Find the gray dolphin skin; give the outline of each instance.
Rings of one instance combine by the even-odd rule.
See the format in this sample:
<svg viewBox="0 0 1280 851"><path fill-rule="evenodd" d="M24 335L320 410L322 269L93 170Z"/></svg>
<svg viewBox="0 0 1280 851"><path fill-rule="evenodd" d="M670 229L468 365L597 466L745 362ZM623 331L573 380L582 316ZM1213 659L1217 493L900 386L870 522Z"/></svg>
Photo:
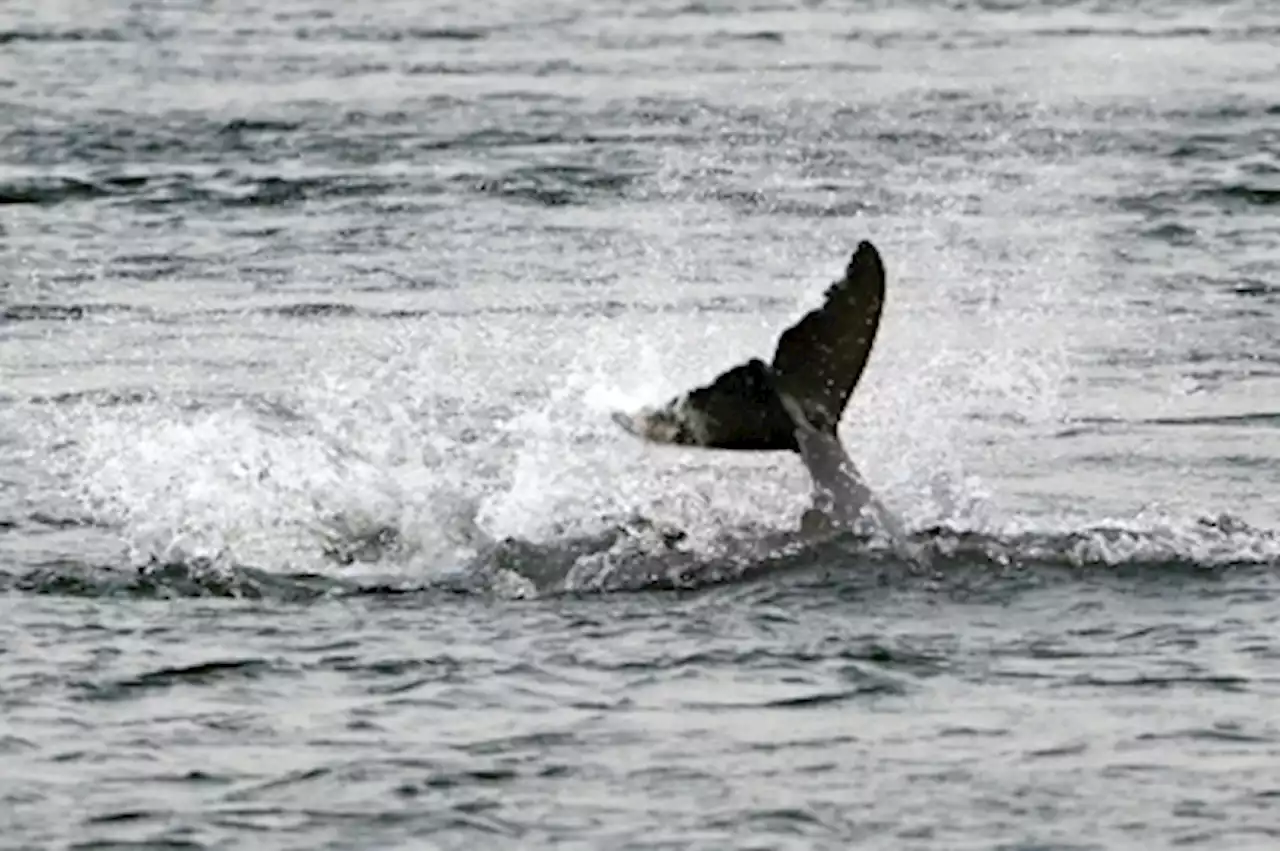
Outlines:
<svg viewBox="0 0 1280 851"><path fill-rule="evenodd" d="M711 383L679 395L660 406L630 414L615 412L614 421L632 434L652 443L742 451L789 451L799 453L813 483L813 504L801 520L802 531L813 534L850 528L868 509L899 548L907 540L901 525L877 500L838 440L837 427L867 362L877 333L885 297L885 269L878 251L869 241L859 243L842 277L827 289L823 303L781 333L771 365L754 358L721 374Z"/></svg>

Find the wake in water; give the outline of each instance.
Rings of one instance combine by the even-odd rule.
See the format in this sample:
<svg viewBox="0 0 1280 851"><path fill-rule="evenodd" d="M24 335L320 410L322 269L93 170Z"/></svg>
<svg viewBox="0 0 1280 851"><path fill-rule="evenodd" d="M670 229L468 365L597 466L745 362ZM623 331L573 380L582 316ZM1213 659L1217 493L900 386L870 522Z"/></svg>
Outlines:
<svg viewBox="0 0 1280 851"><path fill-rule="evenodd" d="M780 531L757 527L726 530L712 546L694 546L681 530L638 517L606 526L596 533L539 541L510 538L481 542L475 554L453 569L430 576L404 571L397 532L387 526L374 537L353 537L326 551L332 569L300 573L277 566L240 564L222 554L194 556L173 552L141 564L94 565L59 559L19 574L0 574L0 588L73 596L222 597L304 601L320 597L417 593L474 594L515 598L628 592L693 591L729 584L807 578L842 588L1012 592L1029 585L1135 576L1166 583L1174 575L1211 577L1227 571L1272 570L1280 566L1280 535L1225 516L1171 524L1103 524L1073 531L994 534L939 526L910 533L910 545L927 559L928 567L898 557L893 542L869 532L851 531L815 538L800 531ZM348 572L358 557L363 570Z"/></svg>
<svg viewBox="0 0 1280 851"><path fill-rule="evenodd" d="M497 455L496 443L439 440L435 451L422 435L346 427L354 410L371 417L367 404L340 393L344 408L237 403L221 410L143 401L107 410L91 404L60 412L58 433L69 436L52 455L62 460L63 513L41 511L10 522L13 532L72 535L70 549L83 553L88 535L126 544L123 553L91 561L80 554L46 558L38 566L0 576L2 586L40 594L246 597L293 601L349 594L459 593L518 597L694 589L805 576L854 588L1008 588L1068 577L1189 571L1194 575L1280 566L1280 536L1228 516L1205 519L1160 513L1096 522L1016 518L1001 523L952 492L942 516L909 512L908 540L920 559L904 559L878 524L868 521L850 530L761 523L760 517L800 517L803 486L755 500L680 499L679 487L710 471L714 482L749 494L749 484L797 477L799 464L776 464L755 477L731 466L729 482L716 466L678 469L673 479L653 457L638 457L634 474L617 465L618 449L603 439L598 462L612 455L616 476L602 484L621 499L593 511L564 511L540 526L496 522L510 506L512 478L486 478L481 460ZM659 484L649 499L619 484L653 480ZM413 418L382 412L382 423L409 423ZM394 446L411 443L420 448L410 458Z"/></svg>
<svg viewBox="0 0 1280 851"><path fill-rule="evenodd" d="M1061 575L1186 570L1195 574L1280 566L1280 536L1237 519L1172 512L1139 514L1126 520L1074 519L1044 515L999 517L962 478L926 479L926 489L887 495L904 518L904 533L921 560L904 559L875 523L848 530L796 528L807 494L801 466L792 456L725 458L654 457L651 450L618 434L604 416L587 428L564 412L582 409L583 394L564 393L538 414L507 412L507 428L494 428L494 412L423 406L415 388L357 393L340 381L293 402L241 399L224 406L184 405L153 397L104 406L90 400L44 408L53 496L32 497L39 510L8 519L1 535L66 542L0 579L4 586L38 593L258 597L297 601L332 594L461 593L514 597L702 588L794 576L817 576L861 588L1031 584ZM447 429L455 421L491 423L489 429Z"/></svg>

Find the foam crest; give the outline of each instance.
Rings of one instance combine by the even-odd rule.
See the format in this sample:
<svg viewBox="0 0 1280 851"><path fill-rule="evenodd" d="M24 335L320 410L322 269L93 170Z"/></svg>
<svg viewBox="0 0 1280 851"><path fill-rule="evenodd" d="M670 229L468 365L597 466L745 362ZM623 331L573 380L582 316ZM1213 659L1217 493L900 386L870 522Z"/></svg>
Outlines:
<svg viewBox="0 0 1280 851"><path fill-rule="evenodd" d="M463 561L475 545L474 501L466 499L466 466L447 463L460 454L457 441L431 430L430 422L365 383L362 391L340 376L329 375L307 383L296 406L243 400L221 407L182 408L165 400L133 407L100 409L83 405L68 413L59 429L74 436L60 464L73 495L100 522L118 527L131 562L204 560L292 571L323 571L366 561L393 565L414 560L446 565Z"/></svg>
<svg viewBox="0 0 1280 851"><path fill-rule="evenodd" d="M799 499L808 495L799 460L774 454L728 453L650 445L624 434L609 418L613 410L631 410L687 389L687 383L713 374L721 365L715 362L716 347L688 347L684 364L672 365L673 346L662 346L662 336L621 335L607 328L591 330L563 371L550 379L551 390L501 426L513 445L503 486L486 497L481 519L494 536L540 539L567 534L589 534L622 519L640 517L677 527L688 535L690 546L709 545L726 527L765 520L793 525Z"/></svg>

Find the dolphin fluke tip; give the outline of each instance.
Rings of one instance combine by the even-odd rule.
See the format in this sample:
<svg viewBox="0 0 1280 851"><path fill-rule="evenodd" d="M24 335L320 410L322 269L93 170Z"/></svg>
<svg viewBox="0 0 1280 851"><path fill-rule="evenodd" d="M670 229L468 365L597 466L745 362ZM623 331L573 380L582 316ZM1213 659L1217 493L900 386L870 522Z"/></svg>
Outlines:
<svg viewBox="0 0 1280 851"><path fill-rule="evenodd" d="M877 249L867 240L860 240L849 260L842 279L830 284L821 302L780 334L771 364L756 356L720 374L711 383L679 395L659 407L631 414L616 413L613 420L631 434L653 442L749 451L798 450L795 432L800 423L826 433L833 434L867 362L877 331L884 301L885 269ZM792 411L785 408L780 398L789 395Z"/></svg>

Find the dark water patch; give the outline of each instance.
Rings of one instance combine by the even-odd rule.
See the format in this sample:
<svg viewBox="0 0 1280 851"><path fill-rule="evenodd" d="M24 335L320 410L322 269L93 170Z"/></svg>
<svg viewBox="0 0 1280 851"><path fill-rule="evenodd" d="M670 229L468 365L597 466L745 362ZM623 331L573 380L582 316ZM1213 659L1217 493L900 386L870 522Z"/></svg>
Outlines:
<svg viewBox="0 0 1280 851"><path fill-rule="evenodd" d="M297 303L293 304L261 308L256 312L288 318L308 318L341 316L345 317L365 313L352 305L337 303Z"/></svg>
<svg viewBox="0 0 1280 851"><path fill-rule="evenodd" d="M220 316L235 318L251 315L271 316L291 320L317 320L358 318L380 320L394 320L415 319L430 316L466 316L489 312L519 312L500 309L493 311L453 311L431 308L379 309L363 307L342 302L296 302L286 304L270 305L232 310L221 308L216 308L200 311L198 315L211 317Z"/></svg>
<svg viewBox="0 0 1280 851"><path fill-rule="evenodd" d="M193 840L179 839L170 839L161 837L132 840L93 840L75 841L66 846L70 851L208 851L213 847Z"/></svg>
<svg viewBox="0 0 1280 851"><path fill-rule="evenodd" d="M300 302L238 309L212 308L193 312L190 316L239 318L248 315L261 315L293 320L331 320L358 319L396 321L435 317L527 316L548 318L563 317L579 318L592 317L611 319L629 315L686 315L691 312L711 314L752 314L764 309L775 309L792 305L789 299L764 296L753 297L710 296L673 302L657 303L632 302L604 298L562 303L546 302L535 304L505 305L489 305L472 308L454 308L436 307L379 309L340 302ZM359 287L354 289L384 291L383 287Z"/></svg>
<svg viewBox="0 0 1280 851"><path fill-rule="evenodd" d="M96 316L111 315L130 315L142 318L154 318L154 312L149 308L121 304L101 303L69 304L48 304L31 303L7 305L0 310L0 323L11 322L54 321L63 322L80 320Z"/></svg>
<svg viewBox="0 0 1280 851"><path fill-rule="evenodd" d="M457 285L432 277L423 277L407 274L384 266L364 267L351 266L351 272L363 276L384 275L394 283L388 284L377 284L363 283L352 286L353 290L365 292L410 291L424 291L444 289L454 289Z"/></svg>
<svg viewBox="0 0 1280 851"><path fill-rule="evenodd" d="M5 734L0 736L0 754L11 755L38 750L41 747L36 743L18 736Z"/></svg>
<svg viewBox="0 0 1280 851"><path fill-rule="evenodd" d="M706 709L713 710L774 708L797 709L825 707L844 703L868 696L890 695L899 696L907 694L907 689L903 684L884 677L880 677L847 689L824 691L790 697L751 702L721 702L707 703L693 702L684 704L688 709Z"/></svg>
<svg viewBox="0 0 1280 851"><path fill-rule="evenodd" d="M1130 27L1082 26L1070 26L1053 28L1040 28L1027 31L1029 35L1044 37L1088 38L1093 37L1119 37L1141 39L1173 39L1200 38L1228 34L1231 30L1197 26L1190 26L1149 29Z"/></svg>
<svg viewBox="0 0 1280 851"><path fill-rule="evenodd" d="M1238 201L1253 206L1272 206L1280 204L1280 188L1273 188L1242 184L1234 184L1218 187L1201 189L1196 193L1196 197L1201 199L1233 203Z"/></svg>
<svg viewBox="0 0 1280 851"><path fill-rule="evenodd" d="M422 781L401 781L402 793L412 796L430 789L440 790L462 786L490 786L518 778L523 772L508 769L500 764L489 767L466 767L441 760L410 757L388 757L356 760L291 770L265 780L242 786L226 794L225 800L232 802L265 802L286 795L292 799L301 790L375 780L402 777L406 774L424 776Z"/></svg>
<svg viewBox="0 0 1280 851"><path fill-rule="evenodd" d="M419 675L425 673L430 676L419 679L418 682L449 680L459 677L465 670L464 664L458 660L445 656L430 659L416 658L368 660L356 656L346 655L326 656L321 663L324 668L351 674L356 678L366 678L377 679L402 676L410 674Z"/></svg>
<svg viewBox="0 0 1280 851"><path fill-rule="evenodd" d="M1237 282L1231 289L1235 294L1245 296L1262 296L1267 297L1280 295L1280 285L1257 279L1246 279Z"/></svg>
<svg viewBox="0 0 1280 851"><path fill-rule="evenodd" d="M100 522L89 516L60 517L43 511L38 511L28 515L28 520L31 524L50 529L65 529L102 526Z"/></svg>
<svg viewBox="0 0 1280 851"><path fill-rule="evenodd" d="M111 197L129 196L157 182L161 178L139 175L108 175L91 178L52 176L38 176L18 179L0 183L0 205L50 205L79 200L92 200Z"/></svg>
<svg viewBox="0 0 1280 851"><path fill-rule="evenodd" d="M220 206L235 207L271 207L295 204L311 200L376 196L395 188L396 184L384 181L376 181L352 175L332 175L304 178L290 178L275 176L240 181L237 185L223 190L205 186L192 186L185 197L166 199L172 201L212 202Z"/></svg>
<svg viewBox="0 0 1280 851"><path fill-rule="evenodd" d="M192 665L162 668L129 678L98 683L83 683L84 699L92 700L113 701L136 697L139 692L170 689L176 687L196 687L220 685L231 680L257 680L266 675L278 676L285 671L263 659L209 661Z"/></svg>
<svg viewBox="0 0 1280 851"><path fill-rule="evenodd" d="M107 185L86 180L52 177L54 178L31 178L0 183L0 205L46 205L78 200L90 200L109 196L116 193Z"/></svg>
<svg viewBox="0 0 1280 851"><path fill-rule="evenodd" d="M123 810L89 817L84 820L84 824L91 825L125 823L167 818L170 814L164 811L134 810Z"/></svg>
<svg viewBox="0 0 1280 851"><path fill-rule="evenodd" d="M1148 228L1140 233L1143 237L1176 246L1190 246L1196 244L1198 233L1194 228L1177 223L1170 222Z"/></svg>
<svg viewBox="0 0 1280 851"><path fill-rule="evenodd" d="M637 11L637 17L644 19L669 19L684 16L710 16L728 14L734 11L733 7L722 4L703 2L695 0L682 5L667 7L660 5L644 8Z"/></svg>
<svg viewBox="0 0 1280 851"><path fill-rule="evenodd" d="M268 599L286 602L303 602L350 589L350 585L331 578L308 574L285 574L244 567L229 568L215 565L206 560L196 559L188 563L177 562L161 563L139 568L123 568L87 564L75 561L57 560L18 574L0 571L0 589L40 595L95 598L171 599L175 598Z"/></svg>
<svg viewBox="0 0 1280 851"><path fill-rule="evenodd" d="M366 175L339 173L303 177L235 175L224 170L213 174L182 171L148 175L105 175L93 178L59 177L38 177L0 183L0 205L52 205L108 199L118 202L163 206L178 204L212 204L229 208L282 206L313 200L374 196L384 194L398 186L395 182L369 179Z"/></svg>
<svg viewBox="0 0 1280 851"><path fill-rule="evenodd" d="M432 42L436 41L477 42L489 37L491 29L475 27L448 27L434 28L416 27L394 28L342 25L330 25L321 27L299 27L294 30L294 37L300 40L328 40L366 42Z"/></svg>
<svg viewBox="0 0 1280 851"><path fill-rule="evenodd" d="M217 774L198 769L174 773L165 773L147 776L148 777L138 779L168 785L187 785L221 787L229 785L235 782L235 778L228 774Z"/></svg>
<svg viewBox="0 0 1280 851"><path fill-rule="evenodd" d="M1260 412L1247 414L1214 416L1210 415L1196 416L1151 418L1144 422L1161 425L1222 425L1226 426L1239 425L1258 425L1270 427L1280 427L1280 412Z"/></svg>
<svg viewBox="0 0 1280 851"><path fill-rule="evenodd" d="M82 319L86 314L85 308L80 305L58 305L20 304L6 306L0 314L0 320L10 322L37 321L65 321Z"/></svg>
<svg viewBox="0 0 1280 851"><path fill-rule="evenodd" d="M303 122L294 120L259 118L236 118L228 121L216 129L219 134L270 133L285 133L297 131L303 127Z"/></svg>
<svg viewBox="0 0 1280 851"><path fill-rule="evenodd" d="M1160 741L1164 740L1175 741L1199 741L1256 744L1271 744L1277 742L1277 736L1270 732L1251 732L1241 728L1238 724L1224 722L1208 727L1198 727L1166 733L1144 733L1137 736L1139 741Z"/></svg>
<svg viewBox="0 0 1280 851"><path fill-rule="evenodd" d="M742 832L754 837L788 838L794 840L799 838L837 840L845 847L855 847L873 834L873 830L857 823L846 816L841 808L817 805L804 807L765 807L736 812L716 812L700 817L698 823L701 829L734 833ZM777 847L766 843L765 847Z"/></svg>
<svg viewBox="0 0 1280 851"><path fill-rule="evenodd" d="M757 648L716 648L677 653L659 652L642 660L628 659L602 661L590 656L573 656L565 661L574 667L614 672L623 671L645 672L674 671L696 668L731 668L747 670L770 670L797 664L807 666L830 662L843 662L842 675L857 682L866 681L874 692L882 676L895 686L899 682L891 674L900 674L914 678L926 678L945 672L949 667L948 658L915 651L908 648L889 646L876 639L851 644L844 637L817 643L811 647L780 650ZM762 588L757 600L764 603L775 597Z"/></svg>
<svg viewBox="0 0 1280 851"><path fill-rule="evenodd" d="M1132 420L1119 420L1107 421L1107 424L1119 424L1173 426L1209 426L1214 427L1247 426L1280 427L1280 412L1252 412L1250 413L1223 415L1196 415L1151 417Z"/></svg>
<svg viewBox="0 0 1280 851"><path fill-rule="evenodd" d="M1240 37L1250 39L1280 37L1280 25L1274 24L1266 25L1253 24L1226 31L1230 33L1238 33Z"/></svg>
<svg viewBox="0 0 1280 851"><path fill-rule="evenodd" d="M761 30L749 32L721 32L713 34L709 39L712 43L719 42L759 42L773 44L782 44L786 40L783 33L771 30Z"/></svg>
<svg viewBox="0 0 1280 851"><path fill-rule="evenodd" d="M121 42L129 40L125 34L117 30L105 29L82 29L74 28L61 30L53 29L16 29L0 30L0 46L18 43L46 43L57 44L91 42Z"/></svg>
<svg viewBox="0 0 1280 851"><path fill-rule="evenodd" d="M419 62L398 66L397 72L406 76L456 77L509 77L515 80L554 77L572 78L591 75L591 67L566 58L548 59L492 59L482 60L469 56L464 60ZM518 102L559 101L564 97L534 91L513 82L513 88L503 91L489 93L481 96L484 101L491 102L513 101Z"/></svg>
<svg viewBox="0 0 1280 851"><path fill-rule="evenodd" d="M301 154L309 154L327 163L342 161L374 164L386 156L389 133L405 121L407 113L395 110L377 118L381 132L375 136L360 130L371 122L362 110L333 111L329 109L297 119L276 115L223 118L178 110L154 116L107 109L71 120L55 120L20 126L0 136L0 151L12 161L32 166L83 167L95 165L137 168L145 163L162 172L146 179L163 182L170 172L181 182L184 169L205 171L218 164L228 169L233 161L263 163L295 160ZM437 108L436 99L424 99L423 109ZM73 186L63 192L86 191ZM292 111L306 108L292 105Z"/></svg>
<svg viewBox="0 0 1280 851"><path fill-rule="evenodd" d="M1280 189L1248 184L1218 184L1196 183L1178 189L1162 190L1146 194L1125 196L1115 199L1097 199L1104 204L1114 204L1122 211L1138 213L1150 218L1175 215L1185 217L1189 205L1200 205L1202 211L1205 206L1226 212L1245 212L1255 208L1268 208L1280 204Z"/></svg>
<svg viewBox="0 0 1280 851"><path fill-rule="evenodd" d="M437 771L416 784L412 783L400 787L396 790L402 794L413 794L432 789L471 788L478 786L502 785L521 778L521 772L512 767L495 766L491 768L465 769L450 771Z"/></svg>
<svg viewBox="0 0 1280 851"><path fill-rule="evenodd" d="M1226 693L1243 693L1248 691L1252 680L1242 676L1205 674L1201 675L1168 676L1146 675L1111 677L1095 674L1086 674L1072 679L1062 687L1083 686L1106 688L1147 690L1146 689L1166 690L1184 686L1195 688L1205 688Z"/></svg>
<svg viewBox="0 0 1280 851"><path fill-rule="evenodd" d="M617 197L637 179L637 175L603 171L588 166L558 165L554 166L518 167L496 176L459 175L450 182L483 194L521 201L528 201L544 206L559 206L573 204L584 204L601 197Z"/></svg>
<svg viewBox="0 0 1280 851"><path fill-rule="evenodd" d="M963 725L942 727L936 734L941 738L959 737L968 738L1004 738L1012 735L1008 729L994 729Z"/></svg>
<svg viewBox="0 0 1280 851"><path fill-rule="evenodd" d="M500 736L459 744L456 749L471 756L484 758L544 753L559 747L575 747L580 741L577 733L555 730L533 733Z"/></svg>
<svg viewBox="0 0 1280 851"><path fill-rule="evenodd" d="M150 282L172 277L203 262L200 259L178 255L125 255L111 258L106 274L115 279Z"/></svg>
<svg viewBox="0 0 1280 851"><path fill-rule="evenodd" d="M351 181L369 180L367 168L389 161L428 160L433 151L516 147L604 145L627 146L668 137L643 130L644 120L630 101L609 101L594 118L574 115L582 109L575 97L550 96L516 87L469 99L440 93L415 98L396 108L377 109L370 106L303 101L229 117L176 109L155 115L103 109L71 119L57 116L18 125L0 135L0 155L15 164L72 173L47 175L34 180L10 179L0 182L0 198L13 203L52 203L61 199L143 191L127 181L147 182L155 193L170 179L180 187L215 169L224 177L247 162L262 166L300 160L330 168L341 162L358 166L360 170L342 170ZM125 182L115 186L112 173L87 179L80 172L95 166L113 167ZM649 107L641 110L662 125L679 124L678 117L666 117ZM530 71L522 66L495 70L524 78ZM438 74L444 69L433 65L404 72ZM516 103L522 108L517 122L505 117ZM700 113L696 101L683 108L692 118ZM475 68L457 70L477 74Z"/></svg>
<svg viewBox="0 0 1280 851"><path fill-rule="evenodd" d="M148 390L106 390L97 389L93 390L71 391L53 394L39 394L26 397L27 404L39 405L71 406L87 404L100 408L127 407L158 402L161 398L156 392ZM192 401L179 403L179 407L188 410L198 410L202 404Z"/></svg>
<svg viewBox="0 0 1280 851"><path fill-rule="evenodd" d="M532 147L567 144L572 139L560 133L534 133L525 131L496 128L484 128L464 133L455 137L421 142L422 147L429 150L472 149L518 147ZM467 176L459 176L465 181Z"/></svg>
<svg viewBox="0 0 1280 851"><path fill-rule="evenodd" d="M1179 119L1178 124L1185 128L1194 128L1195 132L1186 137L1193 142L1201 141L1210 143L1231 140L1238 137L1240 130L1251 133L1261 129L1263 134L1262 138L1275 138L1269 128L1260 128L1255 124L1228 124L1240 120L1264 116L1270 113L1270 108L1266 103L1227 92L1220 98L1190 107L1176 106L1161 114L1167 119Z"/></svg>

